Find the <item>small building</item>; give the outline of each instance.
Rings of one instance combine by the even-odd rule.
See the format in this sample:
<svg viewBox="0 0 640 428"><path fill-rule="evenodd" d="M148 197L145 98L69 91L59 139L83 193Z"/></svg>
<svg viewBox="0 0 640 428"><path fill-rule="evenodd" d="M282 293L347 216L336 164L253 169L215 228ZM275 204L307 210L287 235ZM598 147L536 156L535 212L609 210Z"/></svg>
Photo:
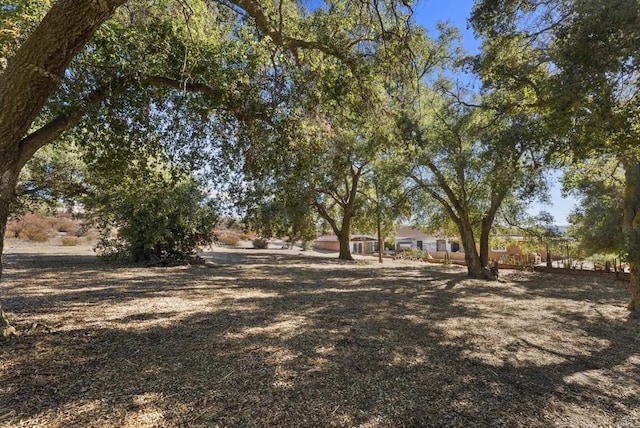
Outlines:
<svg viewBox="0 0 640 428"><path fill-rule="evenodd" d="M323 235L316 238L313 244L313 248L320 251L335 251L335 252L339 251L339 242L335 234L329 234L327 235Z"/></svg>
<svg viewBox="0 0 640 428"><path fill-rule="evenodd" d="M395 243L390 247L397 252L409 249L424 251L435 254L456 253L463 255L464 251L460 244L459 240L454 238L445 238L434 235L430 235L420 230L406 227L401 227L397 229ZM353 234L350 240L350 249L352 254L365 255L371 255L378 253L378 240L376 236L363 234ZM339 242L335 234L329 234L318 237L314 242L313 248L320 251L339 251ZM387 244L385 244L385 251L387 248Z"/></svg>
<svg viewBox="0 0 640 428"><path fill-rule="evenodd" d="M408 249L414 249L422 251L426 251L432 253L451 253L464 252L458 239L436 236L438 235L428 234L418 229L403 227L399 227L396 233L396 251L400 251Z"/></svg>
<svg viewBox="0 0 640 428"><path fill-rule="evenodd" d="M376 236L370 235L352 235L350 242L351 254L358 254L362 255L373 254L378 251L378 240Z"/></svg>
<svg viewBox="0 0 640 428"><path fill-rule="evenodd" d="M356 234L351 236L350 243L350 249L352 254L365 255L378 253L378 241L376 236ZM338 239L335 233L318 237L314 242L314 249L322 251L333 251L338 252L340 247Z"/></svg>

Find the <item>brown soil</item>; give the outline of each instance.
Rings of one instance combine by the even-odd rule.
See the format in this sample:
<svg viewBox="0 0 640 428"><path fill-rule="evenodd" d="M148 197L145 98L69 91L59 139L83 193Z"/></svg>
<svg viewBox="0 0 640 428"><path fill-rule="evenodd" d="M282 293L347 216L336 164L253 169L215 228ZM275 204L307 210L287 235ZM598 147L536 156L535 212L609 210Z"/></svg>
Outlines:
<svg viewBox="0 0 640 428"><path fill-rule="evenodd" d="M85 427L192 426L219 427L323 427L496 426L631 427L640 425L640 321L626 312L627 284L611 280L501 270L501 283L468 280L462 267L387 260L381 267L371 258L345 264L323 255L287 250L229 250L217 248L203 256L219 265L148 268L100 263L87 247L28 247L7 242L5 278L0 286L2 301L22 335L0 346L0 426Z"/></svg>

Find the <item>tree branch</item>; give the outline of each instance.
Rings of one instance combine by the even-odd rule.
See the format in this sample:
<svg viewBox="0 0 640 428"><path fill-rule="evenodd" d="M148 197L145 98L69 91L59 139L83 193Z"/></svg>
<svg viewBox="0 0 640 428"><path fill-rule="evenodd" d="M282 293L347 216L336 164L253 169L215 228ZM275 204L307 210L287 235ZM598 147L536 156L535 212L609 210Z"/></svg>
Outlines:
<svg viewBox="0 0 640 428"><path fill-rule="evenodd" d="M55 140L64 132L72 127L86 114L101 104L107 97L125 89L124 88L134 80L129 76L118 78L98 88L83 98L80 102L70 109L54 118L37 130L24 137L20 142L20 153L19 164L20 170L39 148ZM215 101L218 107L228 111L242 121L262 120L273 125L270 116L254 110L248 112L238 105L224 105L223 99L225 94L222 90L200 83L186 82L163 76L149 76L140 82L143 87L151 86L175 89L186 92L201 93L210 97Z"/></svg>
<svg viewBox="0 0 640 428"><path fill-rule="evenodd" d="M78 122L84 115L104 101L104 99L115 91L123 90L126 78L119 78L103 86L99 87L82 99L80 103L68 111L56 117L40 128L24 137L20 142L19 170L20 170L39 148L56 139L65 131Z"/></svg>
<svg viewBox="0 0 640 428"><path fill-rule="evenodd" d="M409 174L409 178L411 178L419 187L428 192L431 197L441 204L450 217L456 224L460 224L460 217L456 213L454 209L445 198L440 195L421 179L414 174Z"/></svg>
<svg viewBox="0 0 640 428"><path fill-rule="evenodd" d="M69 63L90 39L98 27L112 15L116 8L127 0L110 0L92 1L60 0L55 2L47 14L33 32L10 60L6 69L0 76L0 144L0 163L5 167L15 169L16 164L26 163L25 155L33 152L32 145L22 150L20 146L30 127L51 94L59 84Z"/></svg>
<svg viewBox="0 0 640 428"><path fill-rule="evenodd" d="M297 49L304 49L317 50L337 58L347 65L353 72L356 68L354 59L347 53L317 41L313 41L303 40L287 36L283 32L281 23L278 31L272 24L260 4L253 0L227 0L232 4L236 5L248 13L254 19L257 29L266 35L270 37L274 44L290 51L295 55Z"/></svg>

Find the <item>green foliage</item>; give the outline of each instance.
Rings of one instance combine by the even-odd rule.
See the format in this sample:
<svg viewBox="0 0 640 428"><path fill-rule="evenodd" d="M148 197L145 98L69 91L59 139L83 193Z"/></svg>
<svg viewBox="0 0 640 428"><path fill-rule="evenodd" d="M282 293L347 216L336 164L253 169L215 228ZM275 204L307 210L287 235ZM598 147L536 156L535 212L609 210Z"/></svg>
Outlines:
<svg viewBox="0 0 640 428"><path fill-rule="evenodd" d="M0 0L0 72L6 67L6 61L10 58L20 45L43 18L50 5L50 0Z"/></svg>
<svg viewBox="0 0 640 428"><path fill-rule="evenodd" d="M316 227L317 218L310 204L302 198L289 194L280 193L276 199L269 200L265 198L259 204L248 208L245 220L246 224L254 231L261 236L266 238L277 237L288 237L289 241L294 242L300 240L304 241L312 240L317 236Z"/></svg>
<svg viewBox="0 0 640 428"><path fill-rule="evenodd" d="M268 247L269 242L268 239L262 238L257 238L252 241L252 243L254 248L259 249L267 249Z"/></svg>
<svg viewBox="0 0 640 428"><path fill-rule="evenodd" d="M27 164L21 175L22 181L19 187L21 205L25 207L36 205L36 201L43 201L51 207L63 201L70 206L82 206L87 215L100 230L101 238L97 245L99 252L106 257L139 261L157 257L182 258L195 252L199 246L210 243L213 238L213 227L217 217L215 204L205 195L199 182L169 161L157 144L148 144L138 147L135 156L117 151L97 150L90 144L76 145L71 137L68 141L44 148ZM105 147L117 147L121 143L110 144L112 139L127 140L129 135L103 134ZM158 136L151 134L146 137L151 141Z"/></svg>
<svg viewBox="0 0 640 428"><path fill-rule="evenodd" d="M522 236L523 240L519 242L513 242L520 246L526 252L537 252L542 249L550 248L560 242L564 243L567 242L566 237L559 233L554 229L554 218L549 212L541 211L535 215L531 215L520 213L520 216L506 218L511 225L511 231L516 235ZM507 239L503 244L508 244L512 243Z"/></svg>
<svg viewBox="0 0 640 428"><path fill-rule="evenodd" d="M585 186L579 182L574 183L583 203L573 215L574 231L580 238L583 249L613 251L621 249L632 264L637 265L640 259L636 238L640 224L640 153L638 149L640 138L639 113L640 39L640 2L633 0L604 1L598 0L562 0L550 2L527 0L482 0L477 2L471 22L479 34L484 37L483 47L486 53L474 63L490 88L505 88L535 95L528 99L514 99L507 111L530 111L537 115L549 142L545 151L549 159L572 160L579 169L583 161L591 159L598 163L603 157L610 157L621 164L624 171L622 191L597 184Z"/></svg>
<svg viewBox="0 0 640 428"><path fill-rule="evenodd" d="M640 98L638 94L638 74L640 63L638 44L640 33L637 23L640 12L640 4L635 0L604 2L600 0L563 0L555 2L543 2L512 0L500 1L502 7L494 8L496 0L477 1L472 22L479 34L484 37L483 54L476 62L476 67L482 76L487 87L508 89L513 92L533 94L527 98L515 98L509 107L510 111L528 109L538 115L549 136L547 150L549 157L582 159L591 155L594 149L601 153L621 154L636 146L640 136L637 121Z"/></svg>
<svg viewBox="0 0 640 428"><path fill-rule="evenodd" d="M52 213L62 203L70 210L79 196L87 192L87 166L81 158L81 154L73 144L63 141L43 147L30 159L21 172L18 186L16 190L16 199L11 212L19 213L39 211Z"/></svg>
<svg viewBox="0 0 640 428"><path fill-rule="evenodd" d="M622 228L623 223L624 185L624 172L621 166L614 157L604 156L573 164L563 176L563 187L580 199L579 203L570 216L571 229L570 233L580 242L580 249L588 254L601 253L618 254L624 250L625 244Z"/></svg>
<svg viewBox="0 0 640 428"><path fill-rule="evenodd" d="M406 157L414 160L408 164L408 174L413 183L412 195L415 205L427 220L418 221L433 229L448 230L455 228L462 237L471 230L475 237L487 236L504 204L519 199L524 200L531 199L540 189L541 175L544 169L543 165L537 157L535 148L539 143L539 137L536 133L535 117L522 114L511 116L477 106L452 96L445 87L444 93L424 89L421 101L407 109L399 124L401 135L409 144ZM503 94L489 93L475 103L493 102ZM465 248L475 248L476 242L465 242Z"/></svg>
<svg viewBox="0 0 640 428"><path fill-rule="evenodd" d="M105 257L138 261L168 257L180 259L196 252L199 246L210 244L214 236L213 230L217 217L213 203L206 198L197 181L188 177L177 180L159 171L152 176L136 177L126 177L120 185L101 188L87 202L87 207L92 218L101 231L101 237L97 246L100 254Z"/></svg>

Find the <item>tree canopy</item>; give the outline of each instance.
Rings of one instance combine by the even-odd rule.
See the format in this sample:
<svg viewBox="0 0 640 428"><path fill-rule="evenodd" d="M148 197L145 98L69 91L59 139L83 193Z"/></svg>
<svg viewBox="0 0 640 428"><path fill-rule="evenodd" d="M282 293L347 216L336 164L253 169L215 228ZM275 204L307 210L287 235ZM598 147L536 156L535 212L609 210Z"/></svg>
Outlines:
<svg viewBox="0 0 640 428"><path fill-rule="evenodd" d="M476 3L472 18L475 29L484 39L484 47L488 54L476 62L476 67L485 78L487 85L513 88L523 93L533 93L536 98L534 103L517 103L517 108L529 108L542 113L550 136L549 155L579 161L594 156L613 155L624 168L625 188L623 195L621 227L625 244L625 253L631 265L631 300L629 308L633 310L640 308L640 166L638 112L640 98L638 94L640 31L637 24L640 13L640 4L634 0L621 0L606 2L595 0L566 0L551 2L534 0L520 1L483 0ZM505 46L508 52L520 52L518 61L511 61L510 55L502 55Z"/></svg>

